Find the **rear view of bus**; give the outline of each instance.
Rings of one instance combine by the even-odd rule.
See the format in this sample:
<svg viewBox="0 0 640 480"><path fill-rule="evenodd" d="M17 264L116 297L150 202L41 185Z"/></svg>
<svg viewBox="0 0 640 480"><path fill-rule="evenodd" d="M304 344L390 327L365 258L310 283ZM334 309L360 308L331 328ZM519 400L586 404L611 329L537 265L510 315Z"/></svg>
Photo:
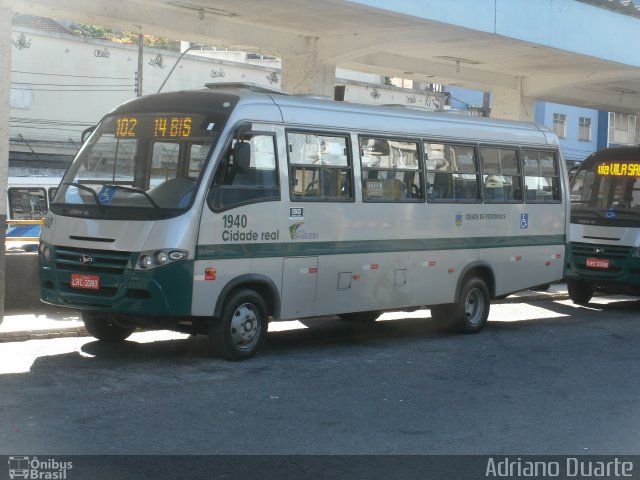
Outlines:
<svg viewBox="0 0 640 480"><path fill-rule="evenodd" d="M570 298L577 304L587 304L596 291L640 296L640 147L622 147L605 149L593 154L584 161L574 178L571 187L570 247L566 275Z"/></svg>

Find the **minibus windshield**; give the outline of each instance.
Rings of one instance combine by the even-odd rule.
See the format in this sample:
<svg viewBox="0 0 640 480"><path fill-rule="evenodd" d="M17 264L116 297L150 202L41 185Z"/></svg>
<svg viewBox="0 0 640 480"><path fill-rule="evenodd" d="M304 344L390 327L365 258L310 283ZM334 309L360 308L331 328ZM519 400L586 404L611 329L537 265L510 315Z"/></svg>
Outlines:
<svg viewBox="0 0 640 480"><path fill-rule="evenodd" d="M590 217L598 219L595 223L629 221L637 222L640 217L640 164L628 161L621 162L619 161L594 163L590 168L583 169L578 172L573 180L571 187L572 218L577 221L579 217Z"/></svg>
<svg viewBox="0 0 640 480"><path fill-rule="evenodd" d="M217 137L214 119L202 114L164 113L120 114L106 117L84 145L63 178L60 188L53 201L52 210L58 214L96 218L116 218L129 219L166 218L177 215L191 206L201 174Z"/></svg>

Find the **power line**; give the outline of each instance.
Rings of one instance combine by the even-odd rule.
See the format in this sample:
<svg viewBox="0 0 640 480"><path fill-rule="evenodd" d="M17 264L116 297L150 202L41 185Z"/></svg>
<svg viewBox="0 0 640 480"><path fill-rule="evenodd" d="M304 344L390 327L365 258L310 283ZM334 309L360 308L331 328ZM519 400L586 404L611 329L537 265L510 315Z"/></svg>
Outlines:
<svg viewBox="0 0 640 480"><path fill-rule="evenodd" d="M70 87L127 87L131 84L102 84L98 85L78 84L66 84L44 83L20 82L11 82L12 85L24 85L28 86L32 85L43 86L47 86Z"/></svg>
<svg viewBox="0 0 640 480"><path fill-rule="evenodd" d="M96 76L83 75L63 74L52 73L38 72L28 72L15 70L11 70L11 73L15 73L36 75L59 76L65 77L82 78L110 79L119 80L130 80L130 77L118 77Z"/></svg>
<svg viewBox="0 0 640 480"><path fill-rule="evenodd" d="M28 88L22 88L18 87L12 89L17 90L35 91L46 92L130 92L134 91L133 87L126 89L85 89L87 90L79 89L42 89L38 88L34 89Z"/></svg>

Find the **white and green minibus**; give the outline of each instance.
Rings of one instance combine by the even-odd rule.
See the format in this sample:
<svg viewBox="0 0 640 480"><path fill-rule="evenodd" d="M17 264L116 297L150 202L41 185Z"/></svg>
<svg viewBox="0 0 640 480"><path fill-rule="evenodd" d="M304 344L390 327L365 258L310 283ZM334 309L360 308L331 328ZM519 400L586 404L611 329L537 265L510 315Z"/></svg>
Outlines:
<svg viewBox="0 0 640 480"><path fill-rule="evenodd" d="M367 106L285 94L247 85L219 85L200 90L156 94L129 101L105 116L83 146L63 178L45 220L39 250L41 299L47 303L81 310L86 329L100 341L122 341L138 327L166 329L209 335L216 351L230 360L253 356L265 340L269 321L336 315L351 322L374 321L382 312L429 307L436 322L466 333L478 332L487 321L491 299L563 278L568 222L568 193L566 169L556 138L550 130L533 124L388 107Z"/></svg>
<svg viewBox="0 0 640 480"><path fill-rule="evenodd" d="M570 248L568 254L566 273L569 296L577 304L588 304L595 292L640 296L640 146L606 148L592 154L581 164L571 184Z"/></svg>

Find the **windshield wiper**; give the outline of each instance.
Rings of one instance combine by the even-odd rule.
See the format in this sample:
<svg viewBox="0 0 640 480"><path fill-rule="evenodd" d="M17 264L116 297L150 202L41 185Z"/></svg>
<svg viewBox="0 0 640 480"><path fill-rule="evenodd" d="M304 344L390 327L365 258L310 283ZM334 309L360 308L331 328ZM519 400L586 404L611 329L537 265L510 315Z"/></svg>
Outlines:
<svg viewBox="0 0 640 480"><path fill-rule="evenodd" d="M99 198L96 192L91 188L85 185L79 183L73 182L66 182L62 184L65 185L73 186L82 190L90 192L93 196L97 205L101 204L99 200Z"/></svg>
<svg viewBox="0 0 640 480"><path fill-rule="evenodd" d="M151 203L154 208L160 209L160 207L153 199L145 190L139 188L113 184L109 184L104 186L108 188L113 188L117 190L131 192L141 194Z"/></svg>

